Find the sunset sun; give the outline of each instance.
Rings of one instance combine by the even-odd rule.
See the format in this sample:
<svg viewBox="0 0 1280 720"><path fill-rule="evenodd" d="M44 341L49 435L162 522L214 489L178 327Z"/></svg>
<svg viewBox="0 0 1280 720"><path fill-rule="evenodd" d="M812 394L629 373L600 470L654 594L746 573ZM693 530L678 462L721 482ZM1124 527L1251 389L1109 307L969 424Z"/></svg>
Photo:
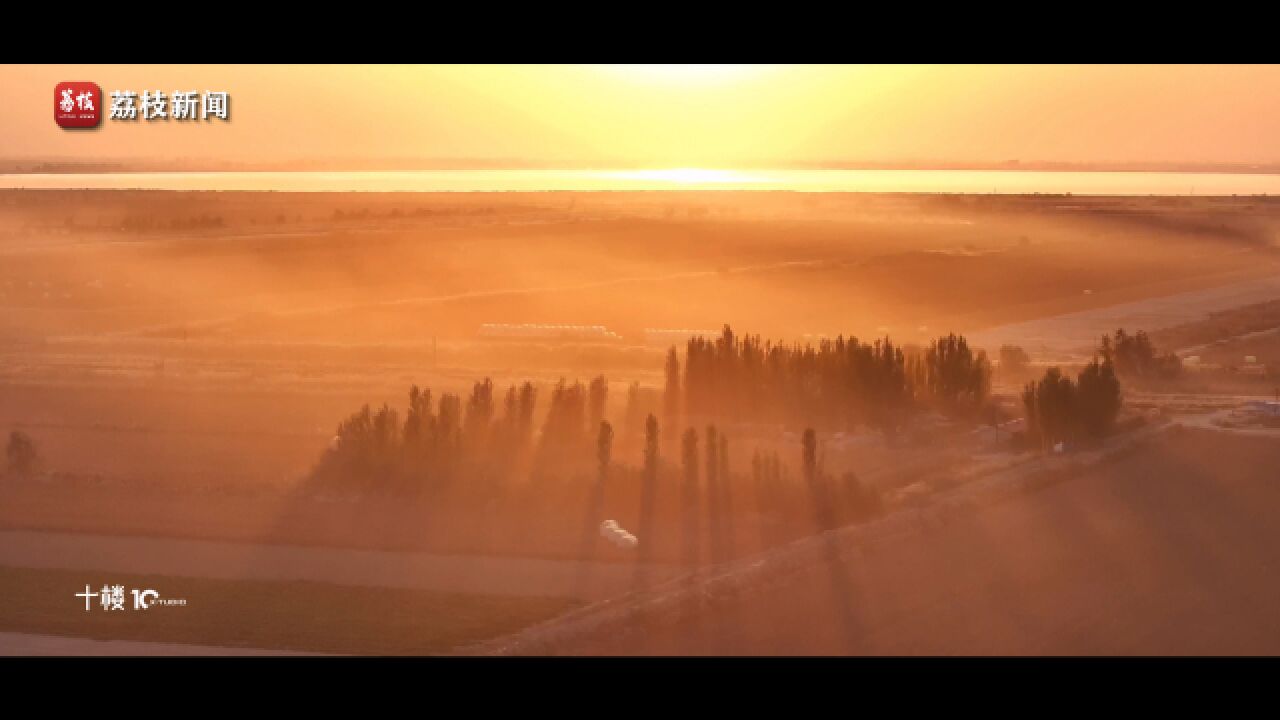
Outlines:
<svg viewBox="0 0 1280 720"><path fill-rule="evenodd" d="M702 85L723 83L745 78L759 71L759 66L736 64L634 64L605 66L624 77L643 82L676 86L681 85Z"/></svg>

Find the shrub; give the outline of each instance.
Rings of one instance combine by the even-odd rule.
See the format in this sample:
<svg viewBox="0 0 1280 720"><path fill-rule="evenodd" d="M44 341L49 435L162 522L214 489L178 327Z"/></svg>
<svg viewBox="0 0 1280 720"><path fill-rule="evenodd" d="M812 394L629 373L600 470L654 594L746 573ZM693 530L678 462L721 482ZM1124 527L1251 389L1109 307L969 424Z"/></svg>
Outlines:
<svg viewBox="0 0 1280 720"><path fill-rule="evenodd" d="M8 473L20 476L28 475L36 469L39 459L38 453L35 445L31 438L23 432L14 430L10 434L6 452Z"/></svg>

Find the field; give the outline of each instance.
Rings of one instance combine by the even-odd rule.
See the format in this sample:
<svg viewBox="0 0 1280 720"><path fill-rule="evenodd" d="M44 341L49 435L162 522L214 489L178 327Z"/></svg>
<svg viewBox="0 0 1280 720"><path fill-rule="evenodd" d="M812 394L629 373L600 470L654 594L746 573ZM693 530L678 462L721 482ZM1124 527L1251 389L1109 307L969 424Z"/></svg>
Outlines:
<svg viewBox="0 0 1280 720"><path fill-rule="evenodd" d="M6 191L0 199L0 425L27 428L46 445L47 470L176 483L287 484L306 471L342 416L365 403L402 405L409 383L455 391L488 374L497 383L608 375L618 398L630 379L658 389L664 347L643 341L646 327L716 331L726 322L784 340L849 333L916 344L949 330L977 334L1002 326L1171 294L1266 281L1280 274L1273 245L1280 204L1264 199L1147 199L651 193L452 195ZM482 340L481 323L603 324L622 339L606 343Z"/></svg>
<svg viewBox="0 0 1280 720"><path fill-rule="evenodd" d="M0 191L0 431L23 431L40 451L34 473L0 475L0 531L13 541L4 554L5 579L70 598L78 570L156 575L190 585L192 594L314 594L320 614L353 612L343 593L395 588L406 613L453 612L476 598L485 615L451 630L399 615L368 622L366 642L348 634L329 642L269 608L194 612L193 624L107 633L40 610L34 593L0 631L331 652L443 652L633 587L633 552L584 542L583 519L602 513L632 530L641 524L641 425L625 414L628 387L637 382L641 414L661 414L664 355L674 341L651 330L719 332L723 325L787 342L816 342L843 334L870 340L887 335L913 352L947 331L963 332L993 357L1006 341L1026 347L1037 373L1050 363L1082 363L1097 336L1119 324L1152 331L1163 349L1201 353L1207 363L1247 354L1280 366L1273 304L1280 281L1280 202L1269 198L1112 198L764 193L183 193L124 191ZM411 384L463 396L487 376L499 390L529 379L540 397L533 424L540 428L555 382L607 377L606 417L618 431L609 492L588 510L577 476L520 485L498 501L473 492L460 507L421 498L308 493L303 482L334 442L337 424L365 405L404 409ZM897 432L820 432L823 471L852 476L881 495L887 512L924 503L931 494L1033 457L1009 429L952 423L934 413ZM902 570L868 568L890 593L914 591L913 569L968 563L986 579L954 578L967 604L953 611L978 613L982 593L1011 593L1005 572L1034 576L1042 560L1082 563L1077 552L1104 550L1093 536L1073 550L1050 538L1016 556L972 531L932 560L922 547L904 549ZM818 530L791 497L793 518L771 520L772 498L742 487L733 496L725 545L694 564L748 557ZM745 478L757 453L777 453L792 478L800 477L802 425L729 423L724 461ZM857 651L1034 651L1014 643L1016 617L986 639L928 630L870 632ZM656 499L650 581L672 576L684 556L678 493L663 491ZM241 573L214 548L264 548L262 567L289 568L288 552L333 573ZM1273 388L1265 377L1203 375L1182 390L1268 396ZM76 565L77 544L55 561L37 549L53 537L122 542L100 562ZM1116 491L1213 455L1199 440L1183 466L1159 459L1115 471ZM202 572L160 562L171 556L127 544L151 539L223 557ZM1057 509L998 514L1011 537L1041 524L1084 522ZM279 634L219 638L214 629L233 610L279 626ZM992 423L1018 418L1021 377L997 374ZM574 325L579 336L493 337L486 324ZM916 605L866 611L869 628L888 627L910 614L933 617L931 588ZM664 428L660 469L673 477L679 472L679 427ZM1131 647L1057 635L1039 641L1068 651ZM666 638L652 648L590 647L589 651L712 651ZM1147 592L1182 571L1162 560L1135 591ZM1147 398L1122 417L1133 428L1166 404ZM799 633L781 651L841 651ZM1171 484L1173 510L1206 485ZM744 637L734 650L774 650L762 637ZM417 568L419 582L390 580L403 562ZM1083 595L1101 579L1067 574ZM1271 501L1249 475L1239 490ZM383 553L368 568L349 552ZM594 569L595 589L583 590L581 569ZM1120 503L1092 480L1083 489ZM1250 444L1241 456L1270 457Z"/></svg>
<svg viewBox="0 0 1280 720"><path fill-rule="evenodd" d="M1189 429L1163 438L1087 473L964 516L924 527L891 543L840 549L840 557L729 599L691 610L674 620L538 648L543 652L571 654L646 654L1087 655L1273 654L1280 645L1280 628L1272 611L1280 596L1275 568L1280 561L1280 537L1271 516L1280 498L1273 471L1280 459L1280 441Z"/></svg>
<svg viewBox="0 0 1280 720"><path fill-rule="evenodd" d="M263 650L378 655L443 653L461 645L515 629L573 607L570 602L543 598L508 598L453 594L394 588L374 588L311 582L270 582L148 575L82 570L25 569L0 566L0 585L9 589L5 612L0 615L0 631L157 643L174 643ZM105 610L94 597L87 611L80 596L86 583L96 592L105 584L158 589L164 597L187 600L186 605L132 609L132 595L127 595L124 610Z"/></svg>

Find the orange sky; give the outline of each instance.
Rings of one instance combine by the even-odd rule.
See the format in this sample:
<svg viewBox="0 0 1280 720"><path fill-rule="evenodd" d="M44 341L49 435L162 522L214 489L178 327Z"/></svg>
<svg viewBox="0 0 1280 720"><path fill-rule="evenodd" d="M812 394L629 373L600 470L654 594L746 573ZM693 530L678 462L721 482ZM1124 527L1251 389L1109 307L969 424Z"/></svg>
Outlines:
<svg viewBox="0 0 1280 720"><path fill-rule="evenodd" d="M260 162L337 158L514 158L541 164L734 167L739 165L884 160L1130 162L1280 162L1280 66L628 66L1 66L0 157L215 159ZM92 80L104 90L227 90L232 96L232 120L226 124L124 123L105 121L98 132L59 130L52 118L52 87L63 80Z"/></svg>

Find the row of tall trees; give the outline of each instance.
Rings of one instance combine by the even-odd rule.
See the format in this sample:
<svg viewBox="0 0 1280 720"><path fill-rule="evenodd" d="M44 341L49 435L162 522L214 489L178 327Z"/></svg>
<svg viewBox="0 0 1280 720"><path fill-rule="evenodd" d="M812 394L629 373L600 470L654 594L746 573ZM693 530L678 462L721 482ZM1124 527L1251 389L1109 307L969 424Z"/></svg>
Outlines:
<svg viewBox="0 0 1280 720"><path fill-rule="evenodd" d="M951 415L968 415L981 408L990 391L991 367L984 350L972 351L963 335L949 334L933 341L920 359L908 358L912 383L916 389L915 396L932 401L944 412Z"/></svg>
<svg viewBox="0 0 1280 720"><path fill-rule="evenodd" d="M810 428L805 430L801 453L802 482L795 482L776 452L764 453L757 450L752 456L750 476L734 474L729 464L728 437L714 425L707 425L702 435L694 428L687 428L681 436L680 500L682 536L686 538L706 538L704 558L700 554L704 548L687 542L682 549L682 560L691 566L706 558L716 563L731 557L737 544L737 504L749 504L753 509L764 546L770 546L794 536L798 527L803 533L833 528L878 516L883 508L879 491L861 483L851 471L838 479L823 470L817 447L816 433ZM650 415L646 446L646 483L656 483L659 450L656 419ZM644 495L648 507L657 487L647 486ZM642 520L641 538L650 525Z"/></svg>
<svg viewBox="0 0 1280 720"><path fill-rule="evenodd" d="M1103 359L1111 363L1119 376L1139 381L1167 381L1176 379L1181 375L1182 367L1180 358L1174 353L1157 351L1146 332L1140 330L1130 336L1122 327L1112 335L1103 335L1096 351Z"/></svg>
<svg viewBox="0 0 1280 720"><path fill-rule="evenodd" d="M1027 420L1027 433L1029 438L1043 449L1050 449L1058 443L1101 438L1112 430L1122 403L1121 388L1112 363L1109 359L1095 358L1079 372L1074 382L1057 367L1050 368L1039 381L1030 381L1023 390L1022 399Z"/></svg>
<svg viewBox="0 0 1280 720"><path fill-rule="evenodd" d="M1099 439L1112 431L1123 403L1120 378L1137 382L1168 381L1178 379L1182 369L1180 357L1172 353L1162 353L1155 348L1146 332L1140 330L1130 335L1122 328L1100 339L1094 359L1079 372L1074 381L1057 367L1049 368L1040 380L1028 382L1022 393L1028 438L1043 449L1053 448L1057 443Z"/></svg>
<svg viewBox="0 0 1280 720"><path fill-rule="evenodd" d="M331 443L310 475L314 487L400 492L450 488L462 479L471 488L491 487L512 478L578 475L590 470L593 444L607 413L609 387L605 376L597 376L588 383L561 381L551 388L540 428L535 428L538 391L531 382L508 386L501 400L491 379L475 383L467 397L445 392L436 399L430 389L410 388L404 416L386 404L376 410L366 406L340 423ZM628 389L622 450L629 452L637 449L647 407L653 404L636 382Z"/></svg>
<svg viewBox="0 0 1280 720"><path fill-rule="evenodd" d="M492 547L534 542L547 551L575 549L585 561L611 549L599 539L601 523L610 519L636 534L636 586L646 586L651 561L682 562L692 566L720 562L826 529L872 517L880 512L880 495L848 473L837 479L824 472L814 433L806 433L800 473L793 473L776 453L754 453L749 473L735 471L731 464L730 439L715 426L676 432L682 450L664 461L657 416L647 414L637 464L615 456L613 425L601 420L586 451L589 461L574 474L545 477L486 487L464 448L468 447L466 409L453 446L460 454L435 456L435 463L453 460L450 476L441 464L428 465L418 482L426 482L431 501L424 506L423 532L447 532L451 542ZM367 440L365 466L353 463L343 466L353 489L375 489L378 482L411 489L410 463L401 458L411 445L402 434L398 444L390 430L395 412L362 412L349 421ZM439 431L440 404L444 404L446 427L455 402L441 398L432 415ZM418 392L413 416L425 421L425 392ZM502 413L490 429L501 427L508 415ZM467 502L482 496L488 500L479 506ZM333 463L342 453L330 453L326 463ZM327 465L329 473L338 473L339 465ZM537 452L538 439L530 443L530 452ZM428 482L454 480L440 487ZM468 509L457 524L458 509ZM478 406L459 402L463 409ZM338 474L324 476L336 481Z"/></svg>
<svg viewBox="0 0 1280 720"><path fill-rule="evenodd" d="M758 335L736 335L727 324L718 338L693 337L688 341L682 363L676 348L669 349L665 367L664 413L668 423L683 417L691 421L727 419L764 423L812 424L831 429L849 429L863 424L891 431L898 429L914 409L928 405L953 416L973 413L985 403L990 389L991 366L984 352L971 349L963 336L947 335L932 342L928 348L903 349L887 337L864 343L853 337L821 340L817 345L766 341Z"/></svg>
<svg viewBox="0 0 1280 720"><path fill-rule="evenodd" d="M652 557L656 535L667 545L664 557L695 563L726 560L745 547L769 546L814 531L871 517L880 511L880 496L850 472L836 479L823 470L814 431L807 430L800 459L803 472L793 475L775 452L754 452L748 473L734 472L729 435L715 425L675 431L681 451L664 462L657 415L646 413L635 464L616 458L614 429L602 412L608 385L601 379L590 384L560 382L552 388L540 432L533 431L537 391L531 383L509 386L499 409L492 381L475 382L468 397L445 393L434 399L431 391L412 387L404 415L386 406L375 411L366 406L342 422L333 441L312 473L312 488L360 493L429 496L438 509L457 507L458 501L478 500L493 512L473 516L476 523L496 522L501 527L552 522L543 532L566 527L564 520L581 518L577 541L586 554L594 554L599 523L619 517L642 538L637 550L643 559Z"/></svg>
<svg viewBox="0 0 1280 720"><path fill-rule="evenodd" d="M533 431L536 390L530 382L507 388L499 416L491 379L475 383L465 403L457 394L445 393L434 399L431 390L411 387L403 423L397 411L386 405L375 411L367 405L340 423L333 440L310 475L314 487L390 492L421 491L446 488L464 476L471 485L491 484L527 462L533 451ZM580 383L568 387L562 382L555 390L538 452L552 460L578 451L584 442L580 401L575 400L585 394ZM572 425L576 408L579 426L575 434Z"/></svg>
<svg viewBox="0 0 1280 720"><path fill-rule="evenodd" d="M861 424L895 432L915 409L928 406L952 415L972 414L987 401L992 370L984 352L971 350L964 337L951 334L933 341L928 348L908 352L886 337L869 343L842 336L813 345L763 341L759 335L737 336L727 324L719 338L691 338L682 361L674 347L666 361L666 386L659 403L666 427L676 428L716 423L765 422L848 430ZM594 436L606 416L610 386L600 375L586 384L561 380L552 390L538 433L533 426L538 392L530 382L508 387L501 402L491 379L475 383L468 397L445 393L435 399L429 389L411 388L404 417L387 405L375 410L367 406L343 421L312 474L314 485L395 492L449 488L465 476L469 488L493 487L512 477L568 476L589 472ZM635 382L629 387L620 448L629 455L639 449L642 418L660 408ZM707 466L717 472L719 453Z"/></svg>

